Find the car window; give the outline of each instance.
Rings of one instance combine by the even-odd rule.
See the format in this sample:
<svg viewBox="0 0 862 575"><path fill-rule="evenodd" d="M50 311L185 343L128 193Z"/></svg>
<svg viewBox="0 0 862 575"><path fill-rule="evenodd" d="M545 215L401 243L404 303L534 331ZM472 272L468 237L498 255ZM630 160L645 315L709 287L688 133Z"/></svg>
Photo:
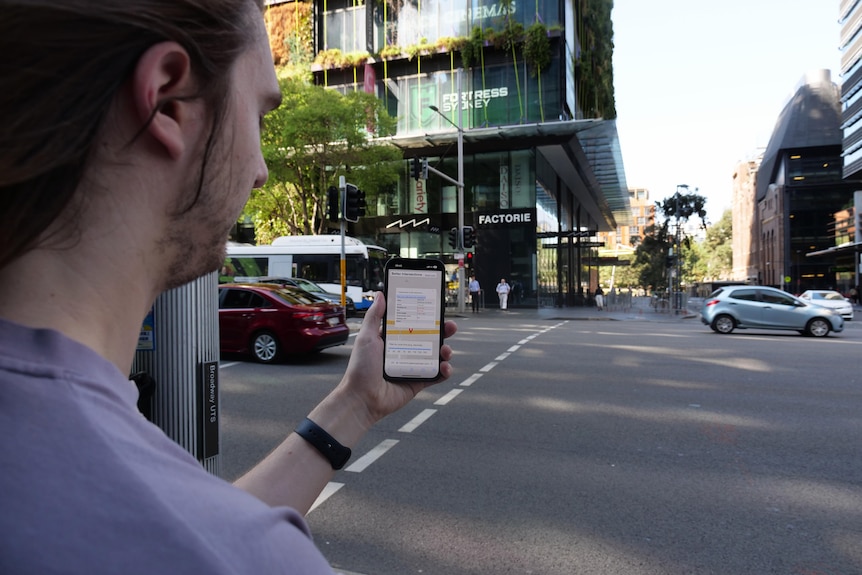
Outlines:
<svg viewBox="0 0 862 575"><path fill-rule="evenodd" d="M787 295L767 290L763 290L761 293L762 300L767 303L786 305L791 306L795 305L795 300Z"/></svg>
<svg viewBox="0 0 862 575"><path fill-rule="evenodd" d="M318 304L327 301L323 299L299 289L279 289L272 292L273 296L277 297L290 305L309 305Z"/></svg>
<svg viewBox="0 0 862 575"><path fill-rule="evenodd" d="M253 307L250 305L251 301L252 292L236 289L228 289L220 302L220 308L225 309L236 309Z"/></svg>
<svg viewBox="0 0 862 575"><path fill-rule="evenodd" d="M314 283L307 280L301 279L295 279L295 285L308 292L317 293L321 293L325 291Z"/></svg>
<svg viewBox="0 0 862 575"><path fill-rule="evenodd" d="M844 299L840 294L836 293L827 293L823 294L815 294L816 298L817 296L821 297L826 300L841 301Z"/></svg>
<svg viewBox="0 0 862 575"><path fill-rule="evenodd" d="M757 291L753 289L739 289L734 291L730 294L730 298L739 300L752 301L757 301Z"/></svg>
<svg viewBox="0 0 862 575"><path fill-rule="evenodd" d="M293 286L296 285L295 281L287 278L269 277L262 277L264 278L259 278L254 282L257 283Z"/></svg>
<svg viewBox="0 0 862 575"><path fill-rule="evenodd" d="M259 308L270 307L269 302L262 296L256 293L250 292L249 305L248 307L255 308Z"/></svg>

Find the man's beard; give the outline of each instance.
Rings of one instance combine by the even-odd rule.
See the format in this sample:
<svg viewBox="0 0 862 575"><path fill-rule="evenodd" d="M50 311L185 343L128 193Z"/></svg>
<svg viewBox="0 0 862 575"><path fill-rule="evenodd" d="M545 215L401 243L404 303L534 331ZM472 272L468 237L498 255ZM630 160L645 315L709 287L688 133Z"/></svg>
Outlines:
<svg viewBox="0 0 862 575"><path fill-rule="evenodd" d="M164 242L164 247L166 254L170 254L171 259L165 271L164 284L164 291L178 287L221 268L225 262L228 234L215 225L205 229L199 229L197 235L190 233L190 228L204 226L203 219L192 226L180 227L179 221L170 239Z"/></svg>

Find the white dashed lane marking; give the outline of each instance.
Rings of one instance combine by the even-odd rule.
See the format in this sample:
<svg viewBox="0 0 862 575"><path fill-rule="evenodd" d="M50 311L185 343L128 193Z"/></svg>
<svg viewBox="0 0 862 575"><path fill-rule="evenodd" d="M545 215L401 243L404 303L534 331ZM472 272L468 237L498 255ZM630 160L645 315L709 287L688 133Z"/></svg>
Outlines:
<svg viewBox="0 0 862 575"><path fill-rule="evenodd" d="M359 473L363 471L384 454L398 443L399 440L390 439L386 439L357 460L352 464L344 469L349 472Z"/></svg>
<svg viewBox="0 0 862 575"><path fill-rule="evenodd" d="M497 365L539 335L546 333L566 323L561 322L524 338L483 367L460 383L460 387L469 387L485 374L489 372ZM395 439L386 439L343 470L345 471L359 473L365 470L400 441ZM425 409L398 430L399 432L410 433L414 431L436 413L437 409ZM346 484L337 482L329 482L311 507L309 513L319 506L342 488ZM450 391L436 401L433 405L445 406L461 394L465 390L456 388ZM220 364L220 368L225 368L235 364L235 363Z"/></svg>
<svg viewBox="0 0 862 575"><path fill-rule="evenodd" d="M434 409L425 409L411 420L399 429L399 432L409 433L413 431L430 418L438 410Z"/></svg>

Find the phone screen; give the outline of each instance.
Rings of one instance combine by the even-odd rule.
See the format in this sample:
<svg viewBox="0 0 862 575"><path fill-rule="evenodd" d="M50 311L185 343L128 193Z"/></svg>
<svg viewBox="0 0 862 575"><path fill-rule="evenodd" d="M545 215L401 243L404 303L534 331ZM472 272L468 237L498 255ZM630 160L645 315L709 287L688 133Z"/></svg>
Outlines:
<svg viewBox="0 0 862 575"><path fill-rule="evenodd" d="M440 348L442 344L444 267L439 260L393 259L386 265L385 292L387 307L384 325L385 352L384 359L384 378L391 380L436 380L440 375Z"/></svg>

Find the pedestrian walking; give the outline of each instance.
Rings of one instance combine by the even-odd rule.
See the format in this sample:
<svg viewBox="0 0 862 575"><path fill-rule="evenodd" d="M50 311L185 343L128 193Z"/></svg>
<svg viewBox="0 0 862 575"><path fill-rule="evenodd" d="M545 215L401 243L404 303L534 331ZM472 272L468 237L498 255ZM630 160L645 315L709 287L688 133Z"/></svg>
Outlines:
<svg viewBox="0 0 862 575"><path fill-rule="evenodd" d="M500 305L500 309L506 311L507 309L508 297L510 290L510 286L507 282L505 278L502 278L496 287L496 291L498 294Z"/></svg>
<svg viewBox="0 0 862 575"><path fill-rule="evenodd" d="M479 307L480 293L481 289L480 284L476 278L474 274L471 274L470 279L468 286L469 291L471 300L472 312L475 313L479 313Z"/></svg>
<svg viewBox="0 0 862 575"><path fill-rule="evenodd" d="M216 476L144 417L137 407L139 392L128 379L143 322L159 294L222 268L228 235L252 189L263 186L268 174L259 136L264 116L279 106L282 98L263 19L264 0L128 0L108 2L57 0L0 2L0 52L5 56L0 82L0 340L0 455L0 571L7 573L157 574L164 573L333 575L332 569L313 541L304 515L375 422L405 405L431 382L390 383L382 378L384 343L379 332L387 302L379 293L364 320L342 379L265 459L232 484ZM439 348L441 380L451 376L451 347ZM447 337L455 333L456 325L449 320L442 326ZM217 321L214 308L206 319Z"/></svg>
<svg viewBox="0 0 862 575"><path fill-rule="evenodd" d="M601 287L602 286L598 286L595 292L595 298L596 306L598 311L602 311L604 307L604 293Z"/></svg>

